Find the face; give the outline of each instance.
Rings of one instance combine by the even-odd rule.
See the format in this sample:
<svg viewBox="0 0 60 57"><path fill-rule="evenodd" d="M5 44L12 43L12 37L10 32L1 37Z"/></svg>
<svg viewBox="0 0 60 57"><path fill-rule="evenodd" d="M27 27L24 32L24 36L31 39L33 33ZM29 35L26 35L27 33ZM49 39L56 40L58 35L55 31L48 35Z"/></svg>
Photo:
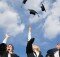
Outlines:
<svg viewBox="0 0 60 57"><path fill-rule="evenodd" d="M7 45L7 50L8 52L12 52L13 50L13 49L12 45Z"/></svg>
<svg viewBox="0 0 60 57"><path fill-rule="evenodd" d="M60 49L60 44L59 44L55 47L58 49Z"/></svg>

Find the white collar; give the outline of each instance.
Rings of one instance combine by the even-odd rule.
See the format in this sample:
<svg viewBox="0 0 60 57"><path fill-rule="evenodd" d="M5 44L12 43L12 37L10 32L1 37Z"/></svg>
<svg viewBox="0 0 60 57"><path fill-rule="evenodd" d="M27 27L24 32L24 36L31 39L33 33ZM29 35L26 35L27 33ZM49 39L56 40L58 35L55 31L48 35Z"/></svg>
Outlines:
<svg viewBox="0 0 60 57"><path fill-rule="evenodd" d="M59 50L54 53L54 57L59 57Z"/></svg>
<svg viewBox="0 0 60 57"><path fill-rule="evenodd" d="M12 54L8 53L8 57L11 57L11 55Z"/></svg>

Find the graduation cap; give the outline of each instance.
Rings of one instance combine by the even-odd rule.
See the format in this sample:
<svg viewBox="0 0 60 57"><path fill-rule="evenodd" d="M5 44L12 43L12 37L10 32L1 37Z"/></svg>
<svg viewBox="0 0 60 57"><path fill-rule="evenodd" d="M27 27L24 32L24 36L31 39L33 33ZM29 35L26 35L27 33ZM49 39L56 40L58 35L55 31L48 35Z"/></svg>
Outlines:
<svg viewBox="0 0 60 57"><path fill-rule="evenodd" d="M41 8L41 10L46 12L44 5L42 3Z"/></svg>
<svg viewBox="0 0 60 57"><path fill-rule="evenodd" d="M23 4L25 4L27 0L23 0Z"/></svg>
<svg viewBox="0 0 60 57"><path fill-rule="evenodd" d="M31 9L29 9L30 13L31 14L35 15L38 14L35 10Z"/></svg>

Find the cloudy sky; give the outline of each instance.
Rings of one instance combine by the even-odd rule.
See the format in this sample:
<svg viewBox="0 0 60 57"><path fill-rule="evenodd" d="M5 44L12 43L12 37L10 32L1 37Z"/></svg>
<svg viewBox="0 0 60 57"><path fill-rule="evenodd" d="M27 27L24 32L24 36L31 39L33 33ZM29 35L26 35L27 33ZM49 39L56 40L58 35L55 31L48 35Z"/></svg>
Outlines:
<svg viewBox="0 0 60 57"><path fill-rule="evenodd" d="M36 0L38 1L34 0L27 0L27 1L24 5L23 2L22 4L23 0L0 0L0 42L2 42L4 38L5 33L6 34L10 35L10 38L8 39L7 44L8 44L10 43L14 45L15 49L15 51L13 51L21 57L26 57L26 52L25 54L26 49L25 51L27 41L28 33L28 26L31 25L32 29L32 37L36 38L35 39L35 42L34 43L40 46L42 53L45 57L47 50L55 47L57 43L60 43L60 0ZM30 14L28 9L32 9L36 11L38 14L34 15ZM46 12L41 10L41 1L44 5L46 10Z"/></svg>

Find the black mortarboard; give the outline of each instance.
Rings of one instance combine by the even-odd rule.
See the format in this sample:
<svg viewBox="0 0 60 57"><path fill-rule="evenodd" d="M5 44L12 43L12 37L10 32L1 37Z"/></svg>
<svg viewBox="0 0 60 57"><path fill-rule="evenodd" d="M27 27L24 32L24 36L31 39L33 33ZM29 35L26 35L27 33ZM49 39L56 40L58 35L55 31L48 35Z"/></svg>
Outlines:
<svg viewBox="0 0 60 57"><path fill-rule="evenodd" d="M38 14L35 10L31 9L29 9L30 13L31 14L36 15L34 14Z"/></svg>
<svg viewBox="0 0 60 57"><path fill-rule="evenodd" d="M46 12L44 5L42 3L41 8L41 10Z"/></svg>
<svg viewBox="0 0 60 57"><path fill-rule="evenodd" d="M25 4L27 0L23 0L23 4Z"/></svg>

